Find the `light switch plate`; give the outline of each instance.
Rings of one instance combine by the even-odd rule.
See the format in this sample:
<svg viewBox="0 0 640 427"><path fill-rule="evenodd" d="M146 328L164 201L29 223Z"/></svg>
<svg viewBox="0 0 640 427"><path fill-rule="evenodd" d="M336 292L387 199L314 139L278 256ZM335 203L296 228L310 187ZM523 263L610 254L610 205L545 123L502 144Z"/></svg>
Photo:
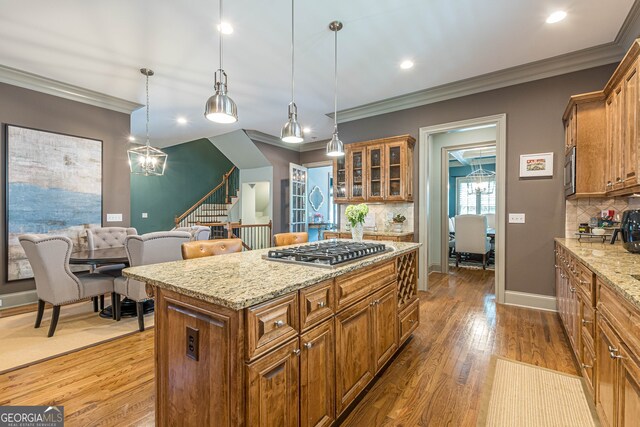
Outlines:
<svg viewBox="0 0 640 427"><path fill-rule="evenodd" d="M525 223L525 214L523 213L509 213L509 223Z"/></svg>
<svg viewBox="0 0 640 427"><path fill-rule="evenodd" d="M122 220L122 214L109 214L108 212L107 217L107 222L121 222Z"/></svg>
<svg viewBox="0 0 640 427"><path fill-rule="evenodd" d="M142 218L146 218L144 219L148 218L148 213L144 212L146 213L142 213Z"/></svg>

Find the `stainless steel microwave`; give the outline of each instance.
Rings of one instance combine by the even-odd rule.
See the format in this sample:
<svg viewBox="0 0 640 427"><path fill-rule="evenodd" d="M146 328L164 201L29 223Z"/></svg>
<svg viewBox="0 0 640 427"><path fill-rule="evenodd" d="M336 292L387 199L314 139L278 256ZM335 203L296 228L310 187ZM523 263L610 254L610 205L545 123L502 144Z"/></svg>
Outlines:
<svg viewBox="0 0 640 427"><path fill-rule="evenodd" d="M576 147L572 147L565 155L564 172L564 189L565 197L572 195L576 193Z"/></svg>

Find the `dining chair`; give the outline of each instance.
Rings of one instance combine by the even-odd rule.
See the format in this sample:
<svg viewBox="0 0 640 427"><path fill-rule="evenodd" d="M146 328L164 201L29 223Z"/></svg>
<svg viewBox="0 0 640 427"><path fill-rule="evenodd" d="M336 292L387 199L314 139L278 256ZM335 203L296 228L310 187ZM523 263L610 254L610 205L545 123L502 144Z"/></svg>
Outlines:
<svg viewBox="0 0 640 427"><path fill-rule="evenodd" d="M129 261L130 266L137 266L162 263L181 260L181 245L191 240L191 233L184 231L167 231L149 233L141 235L130 235L125 238L125 248ZM121 296L134 300L136 304L139 330L144 332L143 302L151 298L146 291L145 283L129 278L120 276L116 278L114 282L115 299L113 303L116 314L116 321L121 319Z"/></svg>
<svg viewBox="0 0 640 427"><path fill-rule="evenodd" d="M273 235L273 242L275 247L304 243L308 242L308 232L291 232L289 233L281 233Z"/></svg>
<svg viewBox="0 0 640 427"><path fill-rule="evenodd" d="M118 247L123 247L126 236L137 234L137 230L132 227L98 227L86 229L87 239L87 248L91 250ZM123 264L110 264L108 265L96 266L91 269L91 272L106 274L116 277L121 276L121 272L125 265ZM99 296L100 310L104 310L104 295ZM93 297L94 311L98 312L98 297Z"/></svg>
<svg viewBox="0 0 640 427"><path fill-rule="evenodd" d="M38 307L35 328L40 328L46 302L54 306L48 337L52 337L56 329L61 306L78 301L85 298L102 295L111 292L113 298L114 286L114 276L97 273L84 273L76 275L71 272L69 265L70 256L73 249L73 244L70 238L65 236L44 236L29 234L19 236L19 241L26 254L33 271L38 299Z"/></svg>
<svg viewBox="0 0 640 427"><path fill-rule="evenodd" d="M487 228L490 229L495 229L495 214L491 213L483 215L487 218Z"/></svg>
<svg viewBox="0 0 640 427"><path fill-rule="evenodd" d="M230 253L241 252L243 247L242 244L242 240L238 238L234 238L230 239L217 239L211 240L191 241L182 244L181 249L183 259L191 259L210 256L221 255Z"/></svg>
<svg viewBox="0 0 640 427"><path fill-rule="evenodd" d="M185 227L176 227L171 231L185 231L191 233L191 240L196 241L205 240L209 240L211 236L211 229L210 227L195 225L197 226Z"/></svg>
<svg viewBox="0 0 640 427"><path fill-rule="evenodd" d="M487 237L487 218L482 215L459 215L455 217L455 225L456 229L455 238L456 266L458 268L462 253L475 254L482 255L483 265L483 269L486 269L486 265L488 260L488 256L491 250L490 238Z"/></svg>

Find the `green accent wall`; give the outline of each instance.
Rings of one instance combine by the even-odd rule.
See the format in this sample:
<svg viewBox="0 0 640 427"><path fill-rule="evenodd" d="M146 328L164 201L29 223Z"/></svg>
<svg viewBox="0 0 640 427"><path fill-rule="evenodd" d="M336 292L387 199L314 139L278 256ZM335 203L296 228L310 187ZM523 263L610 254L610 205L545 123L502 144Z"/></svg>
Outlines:
<svg viewBox="0 0 640 427"><path fill-rule="evenodd" d="M180 215L221 182L223 174L229 171L233 165L208 139L200 139L163 149L168 155L167 167L163 176L151 176L131 175L130 181L131 191L131 226L136 228L139 234L157 231L165 231L174 228L174 218ZM142 218L142 212L148 213L148 218Z"/></svg>

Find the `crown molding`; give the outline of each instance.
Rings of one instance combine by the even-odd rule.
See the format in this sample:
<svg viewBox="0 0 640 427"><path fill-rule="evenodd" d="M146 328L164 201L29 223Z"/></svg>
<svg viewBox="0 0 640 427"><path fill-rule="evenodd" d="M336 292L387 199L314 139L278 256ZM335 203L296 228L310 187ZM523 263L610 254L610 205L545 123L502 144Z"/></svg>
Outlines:
<svg viewBox="0 0 640 427"><path fill-rule="evenodd" d="M640 0L635 0L627 16L614 40L614 43L621 47L625 52L632 44L636 38L640 37Z"/></svg>
<svg viewBox="0 0 640 427"><path fill-rule="evenodd" d="M272 145L278 147L297 152L304 152L317 150L326 148L326 144L328 140L309 142L310 143L293 144L289 144L282 141L278 138L272 135L255 130L244 130L248 137L252 140Z"/></svg>
<svg viewBox="0 0 640 427"><path fill-rule="evenodd" d="M144 106L138 103L129 101L62 82L27 72L2 65L0 65L0 83L4 83L23 88L95 106L128 114Z"/></svg>
<svg viewBox="0 0 640 427"><path fill-rule="evenodd" d="M443 101L523 83L617 62L623 57L625 49L614 42L598 46L494 72L383 100L370 103L338 112L338 122L342 123ZM333 118L333 112L326 115Z"/></svg>

